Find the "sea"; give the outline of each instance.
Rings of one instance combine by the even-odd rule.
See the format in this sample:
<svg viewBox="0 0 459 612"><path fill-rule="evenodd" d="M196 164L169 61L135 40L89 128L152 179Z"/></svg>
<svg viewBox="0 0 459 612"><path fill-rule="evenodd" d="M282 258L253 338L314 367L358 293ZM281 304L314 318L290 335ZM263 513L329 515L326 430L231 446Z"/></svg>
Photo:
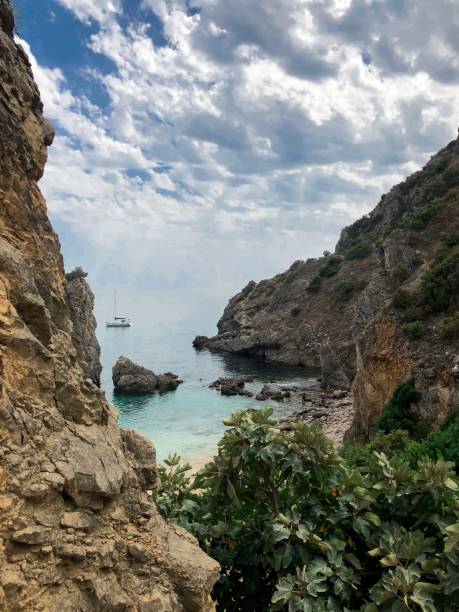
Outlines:
<svg viewBox="0 0 459 612"><path fill-rule="evenodd" d="M163 461L170 453L178 453L183 460L194 465L203 465L217 450L218 442L225 429L222 419L237 410L270 405L276 417L283 417L295 411L299 407L288 400L278 403L273 401L259 402L253 398L237 396L232 397L222 396L218 390L209 389L209 385L219 377L247 376L255 379L245 387L257 393L265 383L277 383L301 386L318 389L318 371L300 367L269 363L260 359L193 349L192 342L197 332L193 329L163 329L151 324L150 319L135 321L132 328L108 328L99 320L97 333L101 349L101 359L103 367L101 383L109 401L117 408L120 427L136 429L154 442L158 460ZM162 395L136 396L114 393L111 375L112 367L120 355L126 356L135 362L158 373L172 371L185 381L175 390Z"/></svg>

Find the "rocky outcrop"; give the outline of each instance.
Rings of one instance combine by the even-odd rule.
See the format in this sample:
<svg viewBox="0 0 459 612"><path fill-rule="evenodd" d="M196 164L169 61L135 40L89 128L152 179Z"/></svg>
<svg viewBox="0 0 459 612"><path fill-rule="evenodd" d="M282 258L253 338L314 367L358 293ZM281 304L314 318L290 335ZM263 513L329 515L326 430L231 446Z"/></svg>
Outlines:
<svg viewBox="0 0 459 612"><path fill-rule="evenodd" d="M459 357L458 334L446 337L440 333L443 325L459 306L459 254L459 243L454 236L459 236L459 140L451 143L431 158L424 168L384 195L373 211L342 231L334 254L327 253L321 258L295 262L286 272L258 283L252 281L239 293L230 300L218 324L218 334L212 338L198 336L194 343L196 348L259 356L267 360L321 368L323 387L354 389L355 417L349 436L355 439L366 439L374 430L381 410L399 383L414 375L423 398L417 408L434 425L439 425L459 402L458 380L453 371ZM437 254L448 248L452 298L445 308L425 308L421 314L415 303L405 310L394 306L394 297L402 291L419 292L426 274L436 262Z"/></svg>
<svg viewBox="0 0 459 612"><path fill-rule="evenodd" d="M145 395L157 393L163 393L174 390L183 382L178 376L170 372L163 374L157 375L150 370L133 362L126 357L120 356L117 361L112 370L112 378L115 391L128 394L139 395Z"/></svg>
<svg viewBox="0 0 459 612"><path fill-rule="evenodd" d="M73 332L74 342L81 355L83 369L88 377L100 388L100 379L102 368L100 360L100 347L96 335L96 331L97 323L93 313L94 305L94 295L88 283L84 277L77 277L67 282L65 290L70 311L70 315L73 325Z"/></svg>
<svg viewBox="0 0 459 612"><path fill-rule="evenodd" d="M209 385L209 388L216 389L220 391L222 395L229 396L233 396L237 395L251 397L253 396L253 393L245 388L246 382L252 382L245 377L231 378L225 378L223 377L218 379Z"/></svg>
<svg viewBox="0 0 459 612"><path fill-rule="evenodd" d="M218 564L204 554L190 535L162 521L147 491L157 482L153 445L134 432L120 432L116 414L101 391L87 379L73 336L59 241L48 220L45 202L37 184L42 174L52 136L50 125L42 119L42 106L26 54L11 38L11 14L2 0L0 4L0 227L0 608L6 610L208 611L214 608L208 596L218 576Z"/></svg>

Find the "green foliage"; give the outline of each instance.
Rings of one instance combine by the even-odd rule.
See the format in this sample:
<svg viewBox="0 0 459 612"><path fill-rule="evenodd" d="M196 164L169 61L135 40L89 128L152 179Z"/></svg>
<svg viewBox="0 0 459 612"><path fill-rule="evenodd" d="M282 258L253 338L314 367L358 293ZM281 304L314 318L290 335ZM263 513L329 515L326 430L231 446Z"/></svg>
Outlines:
<svg viewBox="0 0 459 612"><path fill-rule="evenodd" d="M368 244L361 242L357 242L349 248L346 253L345 256L347 260L352 260L364 258L370 254L371 250Z"/></svg>
<svg viewBox="0 0 459 612"><path fill-rule="evenodd" d="M411 440L407 431L401 430L394 430L387 434L379 432L366 444L348 444L342 449L341 454L344 458L349 466L355 468L365 467L376 460L375 452L384 453L387 457L391 458L395 455L400 453L406 449Z"/></svg>
<svg viewBox="0 0 459 612"><path fill-rule="evenodd" d="M175 453L168 456L163 465L158 466L159 486L156 493L156 501L157 507L161 514L171 519L177 518L180 514L186 501L192 495L192 480L186 473L191 469L191 465L187 464L181 464L181 459L179 455Z"/></svg>
<svg viewBox="0 0 459 612"><path fill-rule="evenodd" d="M457 341L459 338L459 309L450 318L445 321L441 329L441 336L443 340L452 341Z"/></svg>
<svg viewBox="0 0 459 612"><path fill-rule="evenodd" d="M406 222L407 227L414 230L419 231L425 228L430 220L434 215L436 211L437 207L432 204L428 204L428 205L416 208L407 215Z"/></svg>
<svg viewBox="0 0 459 612"><path fill-rule="evenodd" d="M395 307L401 309L405 309L414 305L416 299L415 295L411 292L402 288L400 288L395 291L393 296L392 303Z"/></svg>
<svg viewBox="0 0 459 612"><path fill-rule="evenodd" d="M321 284L321 276L317 273L311 280L308 285L306 290L310 293L316 293L320 290Z"/></svg>
<svg viewBox="0 0 459 612"><path fill-rule="evenodd" d="M69 282L77 278L84 278L88 276L88 273L84 271L82 267L78 266L71 271L65 274L65 276L68 282Z"/></svg>
<svg viewBox="0 0 459 612"><path fill-rule="evenodd" d="M347 466L335 452L318 425L296 424L292 432L279 431L269 408L236 413L224 423L229 427L219 444L218 455L199 474L183 500L180 511L173 518L197 537L203 549L220 562L223 573L214 591L219 611L246 612L265 612L269 610L309 611L378 610L434 611L445 612L459 604L459 516L457 486L452 477L451 463L420 461L415 471L397 457L390 459L378 452L370 465L357 470ZM165 483L156 496L156 503L166 517L170 502Z"/></svg>
<svg viewBox="0 0 459 612"><path fill-rule="evenodd" d="M330 277L336 274L341 264L341 259L337 257L331 256L327 260L321 268L318 274L322 277Z"/></svg>
<svg viewBox="0 0 459 612"><path fill-rule="evenodd" d="M427 167L432 170L436 173L441 173L448 167L450 160L450 159L446 157L443 157L432 160Z"/></svg>
<svg viewBox="0 0 459 612"><path fill-rule="evenodd" d="M459 293L459 252L445 253L442 249L437 255L436 260L428 271L423 275L422 282L421 291L424 307L427 312L439 312L447 309L458 301Z"/></svg>
<svg viewBox="0 0 459 612"><path fill-rule="evenodd" d="M361 291L367 286L367 282L362 280L360 281L343 281L337 284L334 290L335 298L335 302L341 303L349 300L353 294L357 291Z"/></svg>
<svg viewBox="0 0 459 612"><path fill-rule="evenodd" d="M307 288L308 293L316 293L320 290L322 278L326 277L330 277L336 274L341 264L341 259L334 256L330 256L322 266L319 271L312 279Z"/></svg>
<svg viewBox="0 0 459 612"><path fill-rule="evenodd" d="M425 331L424 324L420 321L414 321L410 322L402 324L402 330L405 335L411 340L415 340L420 339L424 335Z"/></svg>
<svg viewBox="0 0 459 612"><path fill-rule="evenodd" d="M433 460L444 459L453 462L457 471L459 471L459 416L456 414L443 430L430 433L424 440L417 442L412 442L403 453L402 457L415 467L420 460L427 457Z"/></svg>
<svg viewBox="0 0 459 612"><path fill-rule="evenodd" d="M395 391L391 399L382 412L378 424L378 429L386 433L396 430L405 430L411 435L419 435L420 420L417 414L411 410L411 405L418 402L420 398L420 394L416 391L414 378L405 383L401 384Z"/></svg>

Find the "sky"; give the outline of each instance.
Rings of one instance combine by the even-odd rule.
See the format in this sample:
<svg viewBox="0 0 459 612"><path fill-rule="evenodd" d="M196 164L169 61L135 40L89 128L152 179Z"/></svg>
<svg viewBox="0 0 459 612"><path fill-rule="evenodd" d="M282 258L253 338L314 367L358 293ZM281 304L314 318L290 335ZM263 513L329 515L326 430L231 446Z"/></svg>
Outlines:
<svg viewBox="0 0 459 612"><path fill-rule="evenodd" d="M150 316L158 326L178 321L184 326L200 326L195 333L211 333L226 301L249 281L269 277L289 267L295 260L315 257L334 248L341 228L370 211L391 186L420 167L430 156L455 137L459 119L459 6L456 0L15 0L19 11L18 37L30 56L48 117L57 131L41 187L47 199L50 216L60 237L67 270L82 264L95 291L98 319L105 319L116 286L122 306L130 315Z"/></svg>

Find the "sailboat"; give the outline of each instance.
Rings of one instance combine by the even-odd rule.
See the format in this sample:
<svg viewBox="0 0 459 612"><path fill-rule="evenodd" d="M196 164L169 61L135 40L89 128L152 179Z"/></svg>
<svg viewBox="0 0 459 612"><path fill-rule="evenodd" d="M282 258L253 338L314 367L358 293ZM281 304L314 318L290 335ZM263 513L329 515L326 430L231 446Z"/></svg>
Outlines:
<svg viewBox="0 0 459 612"><path fill-rule="evenodd" d="M113 320L106 322L106 327L132 327L132 322L130 318L117 316L117 298L116 291L115 289L114 306L114 316Z"/></svg>

